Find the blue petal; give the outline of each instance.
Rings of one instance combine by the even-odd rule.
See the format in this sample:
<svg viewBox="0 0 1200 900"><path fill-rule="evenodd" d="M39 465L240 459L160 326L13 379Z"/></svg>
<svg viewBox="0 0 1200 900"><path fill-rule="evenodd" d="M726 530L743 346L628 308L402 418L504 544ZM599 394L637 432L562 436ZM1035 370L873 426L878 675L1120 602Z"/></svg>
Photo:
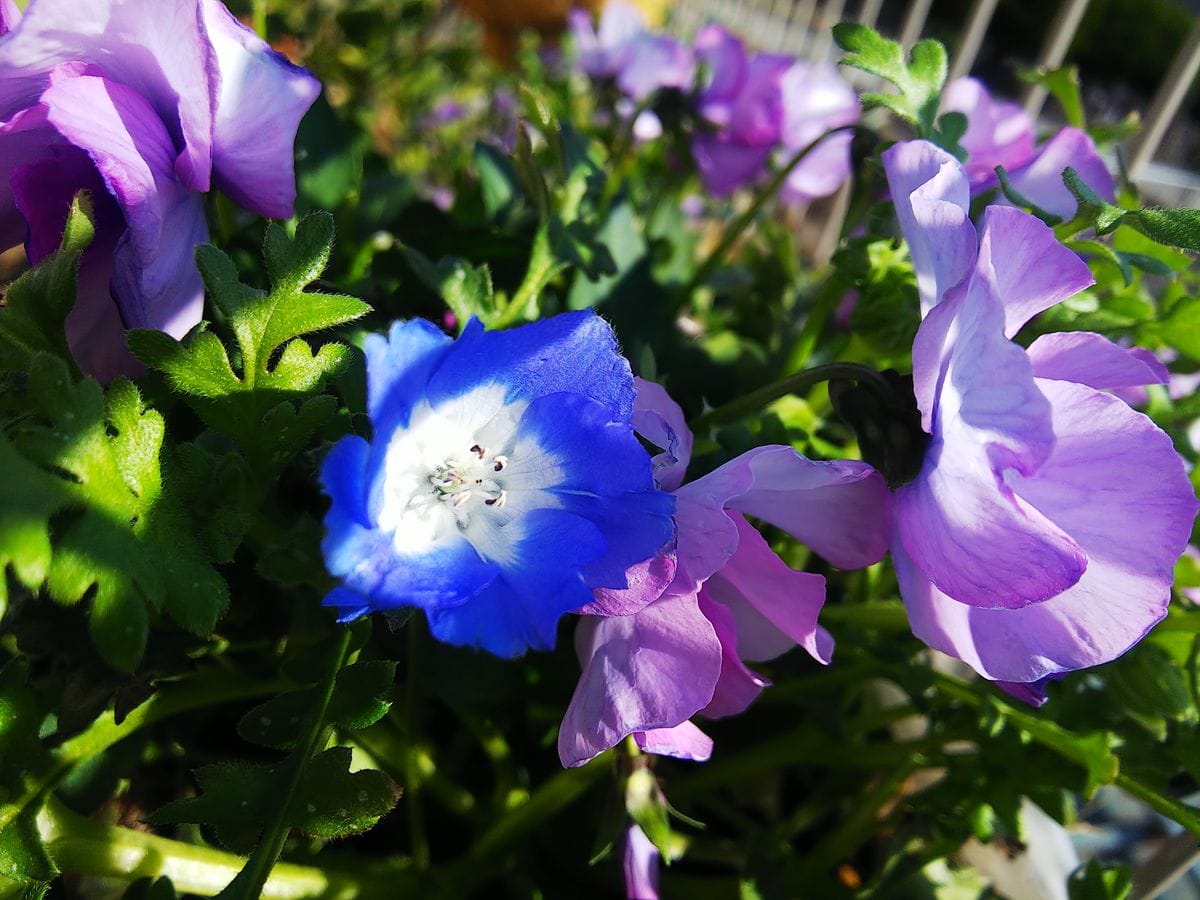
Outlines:
<svg viewBox="0 0 1200 900"><path fill-rule="evenodd" d="M372 612L372 608L368 600L356 592L343 586L339 586L331 590L322 601L323 606L332 607L338 610L337 622L344 623L352 621Z"/></svg>
<svg viewBox="0 0 1200 900"><path fill-rule="evenodd" d="M579 570L605 553L605 542L598 529L590 522L560 510L541 509L530 512L506 525L504 532L512 531L511 555L504 561L501 576L465 603L454 607L427 610L432 634L446 643L479 647L501 657L516 657L529 648L550 649L554 646L557 622L562 616L592 601L592 593Z"/></svg>
<svg viewBox="0 0 1200 900"><path fill-rule="evenodd" d="M412 409L425 398L427 382L433 372L451 350L454 342L433 324L423 319L394 322L386 338L380 335L370 334L362 344L367 360L368 388L368 411L378 443L385 443L396 428L407 426Z"/></svg>
<svg viewBox="0 0 1200 900"><path fill-rule="evenodd" d="M579 394L556 393L531 402L517 429L522 447L536 447L555 461L559 482L549 488L562 508L595 524L607 544L607 553L584 568L585 580L593 587L626 588L626 571L631 565L656 556L674 537L675 497L656 489L650 457L628 424L608 421L606 407ZM531 451L514 449L514 460Z"/></svg>
<svg viewBox="0 0 1200 900"><path fill-rule="evenodd" d="M347 588L361 595L372 609L391 609L403 606L427 607L464 602L496 578L498 567L482 559L467 540L459 535L438 542L422 554L398 555L391 534L373 527L366 510L366 485L372 448L360 437L344 437L329 453L321 469L321 484L333 502L325 518L326 534L321 546L328 571L343 580Z"/></svg>
<svg viewBox="0 0 1200 900"><path fill-rule="evenodd" d="M484 385L499 384L506 388L506 402L529 401L546 394L563 391L582 394L598 401L610 409L610 418L630 421L634 390L629 363L619 354L615 335L609 325L592 311L568 312L508 331L484 331L478 320L471 321L429 383L428 397L433 407Z"/></svg>

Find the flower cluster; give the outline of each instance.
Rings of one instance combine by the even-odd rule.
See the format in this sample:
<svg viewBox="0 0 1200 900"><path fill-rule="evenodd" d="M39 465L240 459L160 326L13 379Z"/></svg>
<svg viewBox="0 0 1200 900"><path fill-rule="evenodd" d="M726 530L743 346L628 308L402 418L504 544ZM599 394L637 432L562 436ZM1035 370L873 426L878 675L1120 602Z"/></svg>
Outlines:
<svg viewBox="0 0 1200 900"><path fill-rule="evenodd" d="M208 240L202 195L215 186L253 213L276 218L290 218L294 204L293 143L299 122L321 89L315 78L274 51L238 22L218 0L103 0L89 5L87 29L78 28L80 6L70 0L34 0L22 16L8 0L0 7L0 251L23 241L30 263L36 263L57 248L73 195L84 188L92 192L98 234L82 261L79 299L67 324L72 351L84 369L104 380L133 366L120 335L128 327L157 328L179 338L200 321L204 289L193 261L193 247Z"/></svg>
<svg viewBox="0 0 1200 900"><path fill-rule="evenodd" d="M645 141L660 136L663 127L650 102L658 91L673 90L682 94L688 112L691 154L704 187L712 196L724 197L764 176L772 159L784 164L827 132L857 122L861 108L853 88L828 64L812 64L781 54L749 53L741 40L717 24L703 27L689 47L669 35L649 33L638 9L619 0L605 5L596 29L589 14L577 9L571 20L579 66L594 79L613 83L622 96L616 111L623 116L634 116L633 133ZM850 174L850 132L841 132L823 139L790 173L779 194L785 202L801 202L833 193Z"/></svg>

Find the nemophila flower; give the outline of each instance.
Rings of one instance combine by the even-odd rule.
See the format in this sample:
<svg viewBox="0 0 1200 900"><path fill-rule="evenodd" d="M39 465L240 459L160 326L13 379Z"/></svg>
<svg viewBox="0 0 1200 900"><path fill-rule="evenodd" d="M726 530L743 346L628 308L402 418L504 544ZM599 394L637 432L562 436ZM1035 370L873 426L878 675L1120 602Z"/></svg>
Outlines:
<svg viewBox="0 0 1200 900"><path fill-rule="evenodd" d="M1062 172L1070 166L1096 192L1110 201L1114 199L1115 183L1090 136L1079 128L1064 127L1039 147L1035 140L1035 124L1019 104L993 99L983 84L974 78L964 77L947 85L942 97L942 110L960 112L967 116L969 127L959 143L969 152L965 165L972 192L976 194L998 186L995 167L1004 166L1013 187L1024 197L1042 209L1066 219L1071 218L1076 210L1076 200L1062 181ZM997 202L1006 202L1002 195Z"/></svg>
<svg viewBox="0 0 1200 900"><path fill-rule="evenodd" d="M890 529L890 496L882 477L867 464L855 461L816 462L783 445L754 448L695 481L682 484L693 444L681 411L660 386L639 380L633 422L641 436L664 449L654 460L656 482L676 497L677 544L673 551L632 569L626 590L599 591L577 627L576 644L583 671L559 731L559 754L564 766L579 765L631 734L646 752L702 760L710 756L712 741L689 720L693 715L728 716L744 710L768 682L743 663L773 659L798 644L823 663L831 659L832 639L816 622L826 594L824 577L785 566L746 517L750 516L785 530L838 568L857 568L877 562L885 553Z"/></svg>
<svg viewBox="0 0 1200 900"><path fill-rule="evenodd" d="M895 145L883 155L892 197L918 276L924 316L913 347L914 391L929 444L918 476L896 492L896 535L891 548L913 632L932 647L962 659L988 679L1005 682L1027 700L1037 701L1044 679L1112 660L1134 645L1166 613L1175 562L1186 545L1198 503L1169 437L1109 390L1165 380L1163 368L1097 334L1082 332L1043 335L1025 349L1011 339L1031 317L1093 283L1086 265L1033 216L1009 207L988 207L978 236L968 216L968 176L961 164L929 142L915 141Z"/></svg>
<svg viewBox="0 0 1200 900"><path fill-rule="evenodd" d="M71 348L83 368L100 377L108 378L133 364L120 334L125 327L159 328L179 338L200 320L203 291L193 260L194 246L208 240L202 194L215 186L252 212L276 218L290 217L294 203L293 142L299 121L320 90L316 79L272 50L215 0L33 0L22 17L6 2L0 18L0 250L22 242L33 264L57 248L72 196L82 188L93 191L98 234L81 264L78 302L67 323Z"/></svg>
<svg viewBox="0 0 1200 900"><path fill-rule="evenodd" d="M387 336L370 336L365 343L372 440L349 436L333 446L321 469L321 483L332 501L322 546L328 570L343 581L325 600L348 620L371 612L416 608L424 611L434 635L445 642L480 647L503 657L553 645L558 618L591 602L594 589L626 589L626 569L657 555L672 539L674 499L654 487L649 458L630 426L634 395L632 376L608 325L592 313L567 313L510 331L487 332L473 319L456 342L424 319L395 323Z"/></svg>

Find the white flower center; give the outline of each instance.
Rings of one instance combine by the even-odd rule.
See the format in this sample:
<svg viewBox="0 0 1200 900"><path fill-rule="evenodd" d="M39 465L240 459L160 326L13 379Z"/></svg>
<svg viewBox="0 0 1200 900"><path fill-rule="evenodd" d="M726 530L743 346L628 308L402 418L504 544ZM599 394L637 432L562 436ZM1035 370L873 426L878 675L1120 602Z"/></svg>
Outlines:
<svg viewBox="0 0 1200 900"><path fill-rule="evenodd" d="M445 537L461 531L484 556L503 557L505 544L498 533L512 518L529 509L555 505L554 498L543 489L553 483L557 465L535 442L520 439L515 432L527 403L504 404L504 389L495 385L478 389L435 408L423 403L414 409L407 428L395 432L387 448L376 524L382 529L392 531L395 549L402 554L418 554Z"/></svg>

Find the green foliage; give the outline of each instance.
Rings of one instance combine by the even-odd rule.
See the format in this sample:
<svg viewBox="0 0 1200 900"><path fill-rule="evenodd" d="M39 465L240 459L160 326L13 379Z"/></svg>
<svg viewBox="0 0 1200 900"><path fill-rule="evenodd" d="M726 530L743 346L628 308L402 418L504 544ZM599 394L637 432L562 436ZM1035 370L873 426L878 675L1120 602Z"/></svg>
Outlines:
<svg viewBox="0 0 1200 900"><path fill-rule="evenodd" d="M19 448L27 459L59 477L30 474L25 489L39 495L24 498L17 514L26 517L18 533L28 536L18 549L26 561L12 566L28 587L36 587L45 562L45 537L49 532L49 513L69 510L68 522L56 531L50 564L44 575L47 592L60 603L73 604L91 595L91 632L104 658L118 669L133 671L144 651L152 613L163 612L195 634L209 634L228 604L228 588L206 558L169 479L162 477L164 424L159 412L145 409L139 392L129 381L117 380L106 395L94 381L73 382L63 361L42 354L34 359L28 389L40 422L25 429Z"/></svg>
<svg viewBox="0 0 1200 900"><path fill-rule="evenodd" d="M401 793L389 776L378 770L350 771L351 751L347 746L324 749L334 728L363 728L375 723L389 710L395 663L379 661L344 665L352 648L361 644L367 633L361 628L338 626L334 636L305 651L305 669L314 668L322 674L315 684L271 698L244 715L238 730L244 739L270 747L292 751L280 762L269 766L222 762L196 770L200 796L172 802L150 817L157 824L200 823L213 826L220 842L236 853L251 855L246 866L220 896L256 898L289 833L293 829L326 841L366 831L394 807Z"/></svg>
<svg viewBox="0 0 1200 900"><path fill-rule="evenodd" d="M1058 102L1062 109L1067 125L1081 129L1086 128L1078 69L1074 66L1066 66L1055 69L1023 69L1019 71L1020 77L1027 83L1039 85L1047 90Z"/></svg>
<svg viewBox="0 0 1200 900"><path fill-rule="evenodd" d="M1072 874L1067 885L1070 900L1126 900L1132 893L1132 877L1126 866L1104 866L1097 859L1093 859Z"/></svg>
<svg viewBox="0 0 1200 900"><path fill-rule="evenodd" d="M66 343L65 320L75 303L78 262L83 252L90 244L94 235L92 205L89 194L81 192L72 201L59 251L6 287L4 303L0 308L0 369L27 371L38 353L48 353L75 365Z"/></svg>
<svg viewBox="0 0 1200 900"><path fill-rule="evenodd" d="M211 299L235 337L235 354L213 332L197 331L179 342L159 331L136 330L129 333L129 346L143 363L164 373L169 384L180 393L210 427L236 438L259 475L277 474L334 413L334 401L318 393L327 381L344 370L351 355L348 346L327 342L316 351L299 336L320 331L358 319L370 309L365 303L349 296L307 290L322 274L333 248L333 219L326 213L309 215L297 225L295 237L289 239L281 226L272 223L267 229L263 256L273 289L264 291L243 285L230 258L210 245L197 248L197 262Z"/></svg>
<svg viewBox="0 0 1200 900"><path fill-rule="evenodd" d="M889 110L915 127L920 136L935 142L960 159L966 159L966 152L958 142L966 131L967 121L961 113L948 113L938 116L940 93L948 75L946 49L936 40L923 40L914 45L907 57L902 46L866 26L843 22L833 27L834 39L847 54L840 60L841 64L857 68L886 80L898 88L899 94L872 92L864 93L861 98L866 108L881 107Z"/></svg>

